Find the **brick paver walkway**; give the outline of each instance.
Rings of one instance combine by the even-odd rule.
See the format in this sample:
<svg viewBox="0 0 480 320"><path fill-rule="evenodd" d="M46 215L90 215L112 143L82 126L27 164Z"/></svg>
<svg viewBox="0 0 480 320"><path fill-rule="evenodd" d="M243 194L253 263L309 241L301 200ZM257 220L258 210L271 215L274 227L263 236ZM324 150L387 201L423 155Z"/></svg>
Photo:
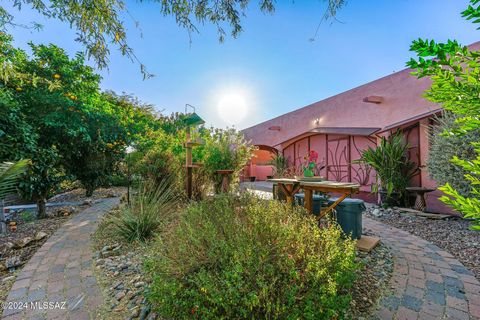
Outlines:
<svg viewBox="0 0 480 320"><path fill-rule="evenodd" d="M7 320L20 319L94 319L96 310L103 302L102 296L93 273L90 235L95 231L99 217L120 202L118 198L110 198L95 204L73 217L54 233L47 241L34 255L24 267L16 279L7 298L7 303L3 311L3 319Z"/></svg>
<svg viewBox="0 0 480 320"><path fill-rule="evenodd" d="M364 230L369 230L381 237L382 241L391 248L395 260L394 271L391 282L392 292L381 299L379 309L376 315L379 319L406 319L410 320L449 319L480 319L480 284L473 274L449 253L425 240L404 231L386 225L368 218L364 217Z"/></svg>

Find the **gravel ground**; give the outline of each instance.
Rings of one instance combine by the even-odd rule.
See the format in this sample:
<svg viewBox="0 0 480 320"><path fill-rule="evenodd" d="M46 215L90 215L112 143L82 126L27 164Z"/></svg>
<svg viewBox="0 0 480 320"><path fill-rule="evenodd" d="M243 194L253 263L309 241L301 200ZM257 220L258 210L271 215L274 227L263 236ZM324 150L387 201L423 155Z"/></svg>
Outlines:
<svg viewBox="0 0 480 320"><path fill-rule="evenodd" d="M361 252L357 252L357 259L361 266L357 272L357 279L354 284L352 290L351 313L349 318L356 319L368 318L376 306L379 299L384 291L388 289L389 282L393 271L393 257L388 247L381 243L369 253Z"/></svg>
<svg viewBox="0 0 480 320"><path fill-rule="evenodd" d="M420 237L433 243L447 251L453 255L475 274L476 278L480 281L480 232L470 230L471 222L460 218L454 217L443 220L429 219L409 213L400 211L402 209L390 209L384 210L374 206L368 209L366 214L370 217L381 222L398 228ZM375 208L379 210L374 212Z"/></svg>

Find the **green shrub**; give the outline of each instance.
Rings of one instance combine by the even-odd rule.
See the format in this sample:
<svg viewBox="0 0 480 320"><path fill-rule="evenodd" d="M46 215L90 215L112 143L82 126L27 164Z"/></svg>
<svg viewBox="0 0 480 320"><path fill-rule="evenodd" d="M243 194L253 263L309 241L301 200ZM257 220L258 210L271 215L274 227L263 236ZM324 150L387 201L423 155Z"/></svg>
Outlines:
<svg viewBox="0 0 480 320"><path fill-rule="evenodd" d="M153 237L160 228L169 222L176 210L180 199L174 188L171 189L172 179L167 178L158 183L149 181L141 183L136 193L131 198L130 204L124 207L119 216L113 218L113 223L117 234L128 242L137 241L144 242Z"/></svg>
<svg viewBox="0 0 480 320"><path fill-rule="evenodd" d="M319 228L316 220L301 208L294 208L276 201L263 201L247 194L240 198L221 196L189 206L170 230L157 239L151 248L152 252L145 265L153 281L150 289L149 300L162 318L173 319L195 318L211 319L331 319L342 315L344 310L349 307L350 297L346 289L352 284L356 266L353 240L342 240L339 227Z"/></svg>
<svg viewBox="0 0 480 320"><path fill-rule="evenodd" d="M448 183L463 196L468 196L472 189L471 182L464 176L468 173L465 169L451 161L455 156L469 161L476 159L476 153L472 142L480 141L480 129L469 131L462 135L447 134L453 132L460 128L460 124L456 123L458 117L449 112L444 112L441 117L436 118L436 124L431 127L430 136L430 150L427 162L428 172L431 178L441 185Z"/></svg>
<svg viewBox="0 0 480 320"><path fill-rule="evenodd" d="M210 129L211 133L206 139L206 142L204 148L204 172L208 174L217 192L220 190L222 182L222 176L216 173L217 170L223 170L225 169L234 170L231 180L234 184L239 182L239 175L253 155L255 148L250 142L246 141L244 135L240 132L233 128L221 129L214 129Z"/></svg>

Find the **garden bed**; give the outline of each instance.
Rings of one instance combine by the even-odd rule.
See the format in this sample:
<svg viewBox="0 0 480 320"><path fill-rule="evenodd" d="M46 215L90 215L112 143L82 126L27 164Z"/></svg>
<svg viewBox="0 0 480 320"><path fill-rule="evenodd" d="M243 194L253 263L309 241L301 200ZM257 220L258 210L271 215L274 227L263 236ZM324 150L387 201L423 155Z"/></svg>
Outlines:
<svg viewBox="0 0 480 320"><path fill-rule="evenodd" d="M402 211L398 208L385 210L371 205L367 211L368 216L383 223L399 228L435 244L450 253L454 256L475 274L476 278L480 280L480 232L476 231L470 229L472 222L457 217L453 217L443 220L429 219L425 217L417 216L411 213Z"/></svg>
<svg viewBox="0 0 480 320"><path fill-rule="evenodd" d="M151 257L147 256L152 252L151 248L153 244L141 245L137 243L127 244L116 234L112 226L110 217L118 215L122 210L116 207L110 214L105 216L94 236L95 262L95 272L105 297L105 303L101 312L103 319L135 318L148 319L156 319L157 315L152 310L145 298L145 294L149 289L151 282L147 271L143 270L143 263ZM369 253L357 252L356 261L359 265L357 272L357 277L352 287L341 294L351 294L350 310L347 310L345 316L357 319L362 317L368 318L376 306L378 300L388 285L393 269L393 259L388 247L381 244Z"/></svg>

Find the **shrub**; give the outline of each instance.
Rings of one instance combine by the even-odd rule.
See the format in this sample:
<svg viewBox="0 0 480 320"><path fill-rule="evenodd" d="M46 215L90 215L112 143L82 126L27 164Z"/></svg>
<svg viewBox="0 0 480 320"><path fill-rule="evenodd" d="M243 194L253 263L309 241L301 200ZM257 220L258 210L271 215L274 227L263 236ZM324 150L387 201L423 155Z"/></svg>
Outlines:
<svg viewBox="0 0 480 320"><path fill-rule="evenodd" d="M169 222L176 210L180 199L174 188L171 188L172 178L167 178L157 184L155 182L149 181L140 183L137 193L131 197L130 205L124 207L119 216L113 218L113 223L117 234L128 242L139 241L144 242L153 237L161 227Z"/></svg>
<svg viewBox="0 0 480 320"><path fill-rule="evenodd" d="M220 190L222 181L222 177L215 172L218 170L229 169L234 170L232 177L232 181L235 183L239 181L239 174L244 168L248 161L252 158L255 147L245 140L244 135L240 132L233 128L225 129L211 129L211 135L206 139L206 143L204 147L204 170L206 174L208 174L214 185L216 191Z"/></svg>
<svg viewBox="0 0 480 320"><path fill-rule="evenodd" d="M353 240L341 240L341 232L337 226L319 228L315 219L300 208L294 208L276 201L262 201L250 195L243 195L242 198L223 196L190 205L171 229L157 240L152 247L152 252L145 265L153 281L150 289L149 300L161 316L170 319L181 319L193 317L203 319L332 319L342 315L343 310L349 307L350 297L346 290L353 281L356 266Z"/></svg>
<svg viewBox="0 0 480 320"><path fill-rule="evenodd" d="M448 183L463 196L468 196L472 190L471 183L465 176L468 172L465 169L451 161L454 156L471 161L476 158L476 153L472 142L480 141L480 129L469 131L462 135L446 134L459 129L460 125L455 121L459 118L450 112L444 112L441 117L436 118L436 124L431 127L430 142L430 150L427 162L428 171L431 178L441 185Z"/></svg>

